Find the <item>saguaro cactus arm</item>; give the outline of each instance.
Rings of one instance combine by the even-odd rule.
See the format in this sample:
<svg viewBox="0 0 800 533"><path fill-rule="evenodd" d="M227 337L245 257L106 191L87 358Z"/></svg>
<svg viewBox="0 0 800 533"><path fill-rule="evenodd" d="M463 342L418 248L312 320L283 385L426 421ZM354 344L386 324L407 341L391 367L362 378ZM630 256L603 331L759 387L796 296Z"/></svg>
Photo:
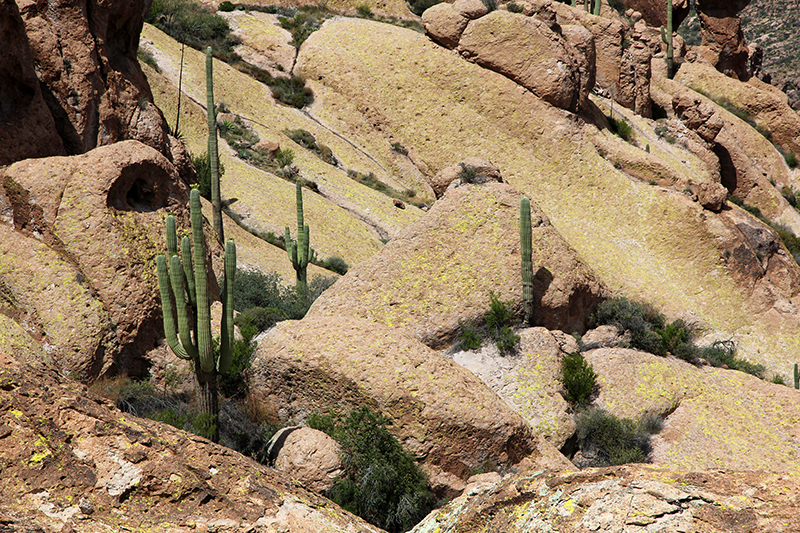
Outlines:
<svg viewBox="0 0 800 533"><path fill-rule="evenodd" d="M665 31L664 25L660 27L662 41L667 45L666 57L666 61L668 73L668 77L671 78L674 76L674 61L673 38L673 5L672 0L667 0L667 26Z"/></svg>
<svg viewBox="0 0 800 533"><path fill-rule="evenodd" d="M179 357L183 359L190 359L191 357L183 347L178 339L173 313L172 301L171 297L169 277L166 259L163 255L159 255L156 259L160 294L162 303L163 322L166 340L171 350Z"/></svg>
<svg viewBox="0 0 800 533"><path fill-rule="evenodd" d="M231 238L226 244L224 263L224 267L225 275L222 292L222 296L223 310L221 322L220 353L217 363L217 372L224 374L229 370L232 362L233 346L234 341L233 292L236 270L236 247L234 242Z"/></svg>
<svg viewBox="0 0 800 533"><path fill-rule="evenodd" d="M520 204L520 231L521 253L521 272L523 288L523 293L524 319L527 324L532 325L534 318L533 279L532 254L532 237L530 207L530 201L527 197L523 197Z"/></svg>

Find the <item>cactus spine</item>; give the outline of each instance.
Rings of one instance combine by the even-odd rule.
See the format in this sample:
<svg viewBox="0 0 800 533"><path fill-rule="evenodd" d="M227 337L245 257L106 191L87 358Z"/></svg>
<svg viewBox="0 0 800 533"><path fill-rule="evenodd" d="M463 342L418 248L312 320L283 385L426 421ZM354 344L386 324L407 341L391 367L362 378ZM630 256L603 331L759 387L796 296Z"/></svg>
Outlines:
<svg viewBox="0 0 800 533"><path fill-rule="evenodd" d="M532 239L530 205L530 201L527 197L523 197L520 204L520 225L521 257L521 269L523 292L524 320L529 325L533 325L534 315L533 280L532 251Z"/></svg>
<svg viewBox="0 0 800 533"><path fill-rule="evenodd" d="M304 223L302 192L302 186L298 180L296 186L297 233L297 241L291 239L289 227L285 227L285 238L286 250L290 260L296 272L297 281L295 286L299 289L304 290L307 288L307 266L309 262L313 261L314 251L310 246L310 239L309 226Z"/></svg>
<svg viewBox="0 0 800 533"><path fill-rule="evenodd" d="M666 32L664 26L660 27L662 41L666 44L667 48L666 53L666 61L668 73L668 77L671 79L674 75L673 38L673 4L672 0L667 0L667 23Z"/></svg>
<svg viewBox="0 0 800 533"><path fill-rule="evenodd" d="M797 363L795 363L794 366L794 388L796 389L800 389L800 370Z"/></svg>
<svg viewBox="0 0 800 533"><path fill-rule="evenodd" d="M216 110L214 101L213 84L213 59L211 47L207 47L206 54L206 79L207 101L208 133L208 154L211 177L211 197L213 217L213 228L217 235L219 242L225 242L223 230L221 209L218 146L216 116Z"/></svg>
<svg viewBox="0 0 800 533"><path fill-rule="evenodd" d="M223 307L219 356L215 358L211 332L211 321L208 290L208 274L206 269L202 211L198 190L192 190L190 197L192 235L191 242L187 235L181 240L181 257L177 253L177 239L175 218L170 214L166 220L168 258L163 255L157 256L157 270L162 307L165 336L171 349L178 357L193 361L198 384L197 397L199 411L210 416L208 426L210 439L217 441L219 436L217 421L219 410L217 395L217 375L226 373L231 366L233 350L233 289L236 267L236 248L233 239L226 242L224 263L225 275L222 291Z"/></svg>

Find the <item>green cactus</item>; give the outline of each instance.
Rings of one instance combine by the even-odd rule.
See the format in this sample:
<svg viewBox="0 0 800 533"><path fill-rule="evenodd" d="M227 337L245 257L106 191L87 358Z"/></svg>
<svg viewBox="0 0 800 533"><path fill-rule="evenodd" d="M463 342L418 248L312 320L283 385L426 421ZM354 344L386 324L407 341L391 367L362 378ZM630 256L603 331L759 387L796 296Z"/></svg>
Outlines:
<svg viewBox="0 0 800 533"><path fill-rule="evenodd" d="M223 307L219 355L215 357L211 331L211 322L203 227L203 219L199 191L192 190L190 196L192 239L185 235L181 242L181 257L177 253L177 238L175 218L170 214L166 220L166 237L168 258L163 255L157 257L157 269L165 335L169 348L180 358L193 361L198 384L197 399L200 412L210 416L209 437L216 442L220 436L216 422L219 411L217 392L217 375L226 373L230 368L233 352L233 289L236 267L236 248L233 239L226 242L224 264L225 276L222 291Z"/></svg>
<svg viewBox="0 0 800 533"><path fill-rule="evenodd" d="M534 317L533 278L532 253L532 239L530 205L530 201L527 197L523 197L520 204L520 230L521 252L521 270L523 289L524 320L529 325L533 325Z"/></svg>
<svg viewBox="0 0 800 533"><path fill-rule="evenodd" d="M297 240L292 240L289 228L285 227L285 240L286 250L290 260L296 273L297 280L296 287L301 290L307 289L307 265L314 260L314 250L310 246L310 239L309 226L304 223L302 192L302 187L298 179L296 183L297 234Z"/></svg>
<svg viewBox="0 0 800 533"><path fill-rule="evenodd" d="M601 0L594 0L594 10L593 14L596 16L600 16Z"/></svg>
<svg viewBox="0 0 800 533"><path fill-rule="evenodd" d="M795 363L794 366L794 388L796 389L800 389L800 370L797 363Z"/></svg>
<svg viewBox="0 0 800 533"><path fill-rule="evenodd" d="M668 73L668 77L671 79L674 75L673 38L673 5L672 0L667 0L667 23L666 32L663 24L660 28L662 41L667 45L666 57L666 61Z"/></svg>
<svg viewBox="0 0 800 533"><path fill-rule="evenodd" d="M216 121L216 110L214 101L213 84L213 63L212 48L207 46L206 55L206 79L207 101L208 135L208 154L211 179L212 223L220 243L225 242L223 230L220 193L220 185L217 128Z"/></svg>

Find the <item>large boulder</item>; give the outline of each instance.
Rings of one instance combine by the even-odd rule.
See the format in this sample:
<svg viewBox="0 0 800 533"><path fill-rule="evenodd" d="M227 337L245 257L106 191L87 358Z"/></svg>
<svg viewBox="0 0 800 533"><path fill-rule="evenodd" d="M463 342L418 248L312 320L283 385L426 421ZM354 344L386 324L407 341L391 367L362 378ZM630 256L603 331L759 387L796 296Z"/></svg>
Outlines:
<svg viewBox="0 0 800 533"><path fill-rule="evenodd" d="M334 439L321 431L306 427L290 428L279 431L281 442L276 444L274 467L297 481L305 488L315 493L322 494L328 491L343 472L340 456L341 447Z"/></svg>
<svg viewBox="0 0 800 533"><path fill-rule="evenodd" d="M539 441L526 422L474 376L448 359L398 330L365 319L316 316L293 322L281 322L261 340L247 377L249 400L257 412L265 419L299 422L313 412L340 412L366 405L378 410L391 421L389 429L409 452L426 465L464 479L474 470L486 464L505 465L517 463L529 454L542 455L536 451Z"/></svg>
<svg viewBox="0 0 800 533"><path fill-rule="evenodd" d="M178 177L175 167L157 151L136 141L125 141L93 150L84 155L20 161L6 168L2 176L2 202L8 217L0 229L6 237L0 240L4 249L0 277L16 299L21 324L53 354L56 364L66 372L73 372L82 379L93 379L112 369L142 376L147 370L141 354L154 347L161 335L161 314L155 277L155 255L163 249L163 215L168 210L178 214L181 227L188 227L187 188Z"/></svg>
<svg viewBox="0 0 800 533"><path fill-rule="evenodd" d="M470 21L460 38L457 49L462 56L484 67L505 75L552 105L575 111L586 99L588 94L582 93L581 74L576 56L583 54L539 18L498 10L478 19Z"/></svg>
<svg viewBox="0 0 800 533"><path fill-rule="evenodd" d="M74 2L44 3L27 0L16 0L27 37L27 44L16 38L12 50L21 52L18 61L26 61L22 71L29 73L35 69L41 90L55 129L41 129L50 149L41 155L82 154L96 147L128 139L136 139L169 156L170 150L166 124L160 112L152 103L152 94L137 59L138 40L150 1L119 2L96 0L79 0ZM2 17L14 16L15 8L9 8L6 2ZM64 149L59 148L50 137L56 134L60 139ZM35 88L29 94L38 100ZM24 138L15 139L20 145ZM29 45L30 55L24 48Z"/></svg>
<svg viewBox="0 0 800 533"><path fill-rule="evenodd" d="M356 316L404 330L431 347L442 347L452 341L462 322L480 322L490 306L492 292L501 300L510 302L514 311L522 308L522 284L520 272L519 210L520 194L507 184L489 183L482 186L467 186L452 189L432 207L429 213L388 244L379 254L350 270L346 276L316 301L309 312L311 316ZM536 324L565 331L584 331L586 320L605 290L593 274L565 242L536 205L532 204L532 223L535 317Z"/></svg>
<svg viewBox="0 0 800 533"><path fill-rule="evenodd" d="M200 531L224 531L234 533L250 531L320 531L377 533L381 531L315 494L298 487L288 476L259 464L231 450L165 424L137 418L121 412L109 401L87 391L86 387L38 365L23 364L0 349L0 460L2 464L0 514L4 529L15 531L103 531L142 530L183 532Z"/></svg>

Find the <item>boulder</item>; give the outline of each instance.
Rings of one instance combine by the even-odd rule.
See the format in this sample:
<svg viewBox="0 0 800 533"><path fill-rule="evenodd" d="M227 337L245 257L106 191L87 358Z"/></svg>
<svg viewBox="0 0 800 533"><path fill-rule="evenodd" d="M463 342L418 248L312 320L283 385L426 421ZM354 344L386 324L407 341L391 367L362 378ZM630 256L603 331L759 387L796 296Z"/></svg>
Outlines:
<svg viewBox="0 0 800 533"><path fill-rule="evenodd" d="M446 2L442 2L431 7L424 12L422 16L422 23L428 36L435 41L445 47L451 49L457 46L464 30L469 22L468 18L456 10L453 5Z"/></svg>
<svg viewBox="0 0 800 533"><path fill-rule="evenodd" d="M526 533L530 531L660 531L669 532L696 531L700 532L745 530L757 533L791 530L794 518L800 509L796 498L800 485L796 476L777 476L764 473L732 473L718 470L697 472L661 470L639 464L577 472L530 472L508 475L498 482L475 487L436 512L430 514L413 530L417 533L430 533L440 531L457 531L461 533L476 533L486 531L502 531L506 533Z"/></svg>
<svg viewBox="0 0 800 533"><path fill-rule="evenodd" d="M449 190L443 198L437 201L426 215L385 246L379 254L351 269L343 279L323 294L312 306L308 315L336 317L357 316L400 329L436 349L448 345L460 329L460 322L480 322L489 308L493 292L503 301L508 301L512 310L521 310L522 283L520 273L519 230L519 204L521 196L509 185L491 182L481 186L466 186ZM535 317L536 324L564 331L584 331L586 319L600 299L604 289L591 272L555 230L538 207L532 202L532 222Z"/></svg>
<svg viewBox="0 0 800 533"><path fill-rule="evenodd" d="M235 10L230 12L216 12L227 20L231 28L233 36L241 42L234 47L234 51L246 62L259 68L268 71L273 77L285 76L293 70L296 53L296 49L292 42L292 34L281 26L277 15L254 11Z"/></svg>
<svg viewBox="0 0 800 533"><path fill-rule="evenodd" d="M538 18L498 10L470 22L459 39L458 50L463 57L484 67L504 75L521 85L552 105L571 110L576 110L580 102L584 101L586 96L581 94L580 68L574 57L578 53L563 37L555 32L544 22Z"/></svg>
<svg viewBox="0 0 800 533"><path fill-rule="evenodd" d="M538 439L525 421L474 376L451 361L398 330L367 320L342 316L332 317L307 316L303 321L282 321L261 340L247 376L249 401L262 418L284 421L300 421L313 412L341 412L367 405L379 411L390 420L389 431L400 441L404 448L425 464L466 479L471 471L488 462L500 465L514 464L537 450Z"/></svg>
<svg viewBox="0 0 800 533"><path fill-rule="evenodd" d="M456 12L471 20L474 19L479 18L487 14L490 10L482 0L455 0L452 5Z"/></svg>
<svg viewBox="0 0 800 533"><path fill-rule="evenodd" d="M430 183L438 199L442 197L447 189L452 185L458 186L468 184L482 184L490 181L503 182L500 171L490 162L484 159L475 157L469 157L457 164L446 168L437 173L432 179Z"/></svg>
<svg viewBox="0 0 800 533"><path fill-rule="evenodd" d="M140 357L161 338L161 308L155 281L155 255L163 249L163 217L166 210L177 213L181 227L188 227L187 188L178 178L175 167L159 152L136 141L125 141L93 150L84 155L19 161L5 170L2 183L13 226L0 225L7 238L2 240L9 253L2 255L6 268L0 270L0 277L19 298L20 312L31 318L26 323L29 330L45 344L59 367L89 381L111 370L143 375L148 364Z"/></svg>
<svg viewBox="0 0 800 533"><path fill-rule="evenodd" d="M166 124L160 111L152 103L152 94L138 62L136 53L143 24L143 16L149 4L146 0L127 2L112 2L96 0L78 0L70 3L46 4L29 0L18 0L17 4L25 29L32 57L31 70L35 67L45 101L55 125L55 132L61 140L66 154L82 154L96 147L134 138L154 148L166 156L170 156Z"/></svg>
<svg viewBox="0 0 800 533"><path fill-rule="evenodd" d="M0 405L4 406L0 417L0 454L4 475L0 477L0 515L5 529L16 531L101 531L144 530L176 532L219 531L242 533L249 531L343 531L377 533L381 530L348 513L331 502L296 485L291 478L220 445L162 423L135 417L115 408L113 402L91 393L83 385L60 376L59 372L24 363L0 349Z"/></svg>
<svg viewBox="0 0 800 533"><path fill-rule="evenodd" d="M653 27L666 26L667 22L667 15L666 2L658 0L623 0L622 2L625 8L637 12L640 18L644 19L648 25ZM673 0L673 24L674 28L678 28L690 11L690 4L689 0Z"/></svg>
<svg viewBox="0 0 800 533"><path fill-rule="evenodd" d="M337 477L343 473L340 457L340 446L335 440L323 432L318 430L306 427L299 427L287 432L280 445L275 452L276 456L273 465L276 469L286 474L308 490L320 494L327 492L334 484Z"/></svg>
<svg viewBox="0 0 800 533"><path fill-rule="evenodd" d="M584 350L588 350L601 347L606 347L627 346L630 341L630 335L624 335L625 332L620 332L616 326L610 325L601 325L596 328L589 330L581 337L580 345Z"/></svg>
<svg viewBox="0 0 800 533"><path fill-rule="evenodd" d="M672 107L677 115L687 127L697 132L700 137L708 142L713 142L724 125L724 121L716 111L716 107L700 98L699 95L688 92L684 92L673 95Z"/></svg>

